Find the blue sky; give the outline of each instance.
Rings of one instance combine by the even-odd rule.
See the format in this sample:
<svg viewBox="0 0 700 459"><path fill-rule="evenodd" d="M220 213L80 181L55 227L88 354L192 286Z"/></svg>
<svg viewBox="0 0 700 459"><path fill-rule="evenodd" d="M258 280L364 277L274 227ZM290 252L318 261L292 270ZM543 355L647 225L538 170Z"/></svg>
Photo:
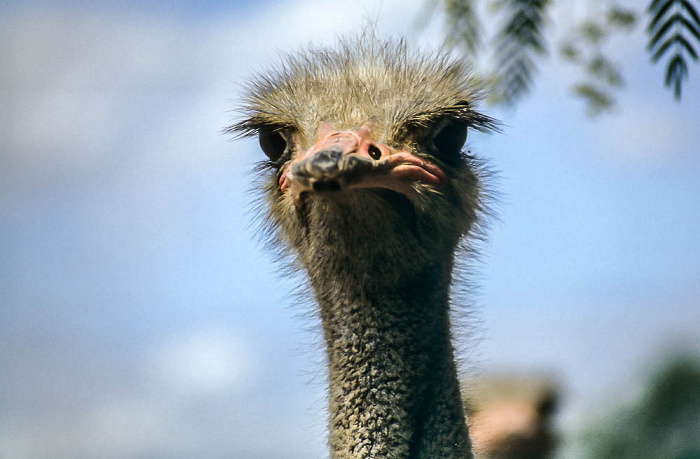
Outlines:
<svg viewBox="0 0 700 459"><path fill-rule="evenodd" d="M231 120L241 85L255 72L270 67L280 54L309 44L333 44L337 33L358 31L367 17L374 18L385 36L407 34L412 45L430 48L441 42L439 17L420 33L412 27L423 6L389 0L339 3L331 9L323 2L138 2L11 2L0 7L0 102L0 368L0 456L11 458L74 457L180 457L303 458L324 456L324 377L315 324L291 293L301 280L283 277L263 245L257 242L250 170L262 156L254 140L232 141L219 133ZM550 59L541 65L534 92L515 110L483 108L503 122L503 134L470 135L470 146L499 172L493 183L500 195L495 219L477 266L477 290L472 308L480 321L474 367L480 371L508 369L545 372L558 377L566 391L562 422L574 428L612 400L626 399L638 389L639 380L675 347L700 351L700 156L696 124L700 116L699 68L692 64L681 105L662 86L663 68L649 65L641 30L608 48L624 68L627 83L615 114L589 119L569 88L576 70ZM555 11L551 26L559 33L586 9L580 1L567 12Z"/></svg>

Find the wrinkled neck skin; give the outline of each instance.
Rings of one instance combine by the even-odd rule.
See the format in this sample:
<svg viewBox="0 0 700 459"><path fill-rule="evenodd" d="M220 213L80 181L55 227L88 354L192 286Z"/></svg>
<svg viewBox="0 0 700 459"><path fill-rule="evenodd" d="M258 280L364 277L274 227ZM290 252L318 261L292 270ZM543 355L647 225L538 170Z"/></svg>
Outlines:
<svg viewBox="0 0 700 459"><path fill-rule="evenodd" d="M303 214L298 220L303 236L294 242L301 262L308 272L320 310L326 346L330 381L329 422L331 458L473 458L461 398L450 335L448 302L453 259L458 237L447 240L439 233L428 239L420 235L430 231L408 205L403 207L404 212L388 211L382 198L361 199L351 202L316 196L299 212Z"/></svg>

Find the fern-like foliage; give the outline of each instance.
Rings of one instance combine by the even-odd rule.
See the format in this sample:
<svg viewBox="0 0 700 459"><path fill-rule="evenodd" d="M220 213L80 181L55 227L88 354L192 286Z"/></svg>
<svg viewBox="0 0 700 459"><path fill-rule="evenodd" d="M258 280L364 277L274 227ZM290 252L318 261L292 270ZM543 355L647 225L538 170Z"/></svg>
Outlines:
<svg viewBox="0 0 700 459"><path fill-rule="evenodd" d="M548 0L489 0L478 2L474 0L425 0L427 4L426 12L434 11L440 4L446 17L446 43L451 46L460 46L466 52L464 58L475 63L482 48L492 52L492 65L486 65L485 72L489 73L490 102L514 106L532 87L538 58L547 53L545 31L548 20L547 13L553 3ZM574 85L574 93L586 102L588 113L595 114L612 110L615 105L615 93L624 83L621 70L615 62L606 56L604 46L619 33L633 30L640 10L620 7L616 0L597 1L596 11L575 28L570 28L559 47L560 55L568 62L581 67L581 80ZM667 63L665 86L672 88L675 99L680 101L683 82L688 79L689 59L699 61L700 39L700 0L651 0L647 9L649 42L648 47L652 62L656 63L663 58ZM480 15L501 17L502 21L493 40L482 39L485 30ZM431 15L422 14L423 21Z"/></svg>
<svg viewBox="0 0 700 459"><path fill-rule="evenodd" d="M532 75L536 69L535 62L535 54L545 54L545 47L543 36L548 0L500 0L496 4L506 11L506 20L503 27L496 36L495 57L497 65L497 97L506 104L513 104L522 96L528 92L532 84Z"/></svg>
<svg viewBox="0 0 700 459"><path fill-rule="evenodd" d="M605 52L605 45L613 39L620 39L618 34L631 32L634 28L636 23L636 15L634 11L613 4L604 14L593 15L586 19L576 28L568 32L565 40L560 48L560 54L568 62L579 68L579 82L574 85L573 89L576 96L584 101L587 113L592 116L613 111L616 105L615 92L623 86L624 82L620 68Z"/></svg>
<svg viewBox="0 0 700 459"><path fill-rule="evenodd" d="M453 46L458 44L462 45L469 54L475 57L481 45L481 23L476 12L474 0L444 0L444 9L447 14L449 30L447 34L448 38L448 45Z"/></svg>
<svg viewBox="0 0 700 459"><path fill-rule="evenodd" d="M687 54L697 61L698 55L692 43L700 44L700 17L694 7L689 0L653 0L648 8L651 20L647 29L650 37L648 48L652 54L651 59L655 64L665 55L671 53L666 72L665 85L673 88L675 100L680 100L683 80L688 78Z"/></svg>

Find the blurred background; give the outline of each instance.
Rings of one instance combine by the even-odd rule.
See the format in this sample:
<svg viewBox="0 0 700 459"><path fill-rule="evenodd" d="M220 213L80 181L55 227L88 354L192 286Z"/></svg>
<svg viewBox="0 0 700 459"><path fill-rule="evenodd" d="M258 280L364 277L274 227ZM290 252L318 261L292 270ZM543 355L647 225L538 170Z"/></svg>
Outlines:
<svg viewBox="0 0 700 459"><path fill-rule="evenodd" d="M80 1L11 0L0 3L0 458L325 458L325 376L314 323L292 292L299 280L283 276L264 245L258 242L251 169L263 157L254 139L233 141L220 133L232 120L246 80L276 63L282 54L313 44L326 46L374 21L379 36L405 35L412 46L433 50L445 40L445 14L420 2L398 0L324 1ZM620 406L632 406L644 399L650 379L680 354L693 364L700 353L700 67L691 64L680 104L663 85L665 68L650 64L643 23L622 39L610 42L606 52L623 68L626 82L610 111L592 118L571 89L579 68L557 59L542 59L529 95L514 107L484 105L484 112L503 121L502 134L471 134L469 147L499 172L492 183L499 193L489 236L476 267L478 288L470 307L478 322L469 353L473 373L534 373L556 382L561 394L556 427L562 440L561 457L604 457L583 452L580 436ZM557 38L594 10L584 0L553 8L548 23Z"/></svg>

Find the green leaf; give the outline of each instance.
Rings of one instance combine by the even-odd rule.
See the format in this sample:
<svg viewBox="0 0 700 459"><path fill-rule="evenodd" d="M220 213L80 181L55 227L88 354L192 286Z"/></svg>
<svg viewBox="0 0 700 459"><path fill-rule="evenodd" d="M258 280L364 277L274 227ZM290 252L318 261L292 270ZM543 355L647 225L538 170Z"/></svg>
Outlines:
<svg viewBox="0 0 700 459"><path fill-rule="evenodd" d="M656 52L652 55L651 59L653 63L657 62L660 57L667 51L669 47L675 43L675 39L678 35L674 35L674 37L670 38L659 47Z"/></svg>
<svg viewBox="0 0 700 459"><path fill-rule="evenodd" d="M580 61L581 52L572 42L567 42L560 47L560 54L567 60L572 62L576 62Z"/></svg>
<svg viewBox="0 0 700 459"><path fill-rule="evenodd" d="M593 44L597 44L603 41L607 36L607 31L599 24L595 22L591 21L587 21L582 24L581 28L581 32L583 36L588 42Z"/></svg>
<svg viewBox="0 0 700 459"><path fill-rule="evenodd" d="M671 45L675 45L683 48L692 56L694 60L698 60L698 56L696 52L692 46L681 34L676 34L671 37L656 51L652 57L652 62L656 62L668 49Z"/></svg>
<svg viewBox="0 0 700 459"><path fill-rule="evenodd" d="M675 41L679 43L682 47L684 47L693 58L694 60L698 60L698 56L691 44L682 36L682 35L678 34L675 37Z"/></svg>
<svg viewBox="0 0 700 459"><path fill-rule="evenodd" d="M695 36L698 41L700 41L700 31L697 26L688 21L686 18L681 16L680 21L686 29L687 29Z"/></svg>
<svg viewBox="0 0 700 459"><path fill-rule="evenodd" d="M690 3L686 0L681 0L680 4L692 18L694 22L697 27L700 27L700 17L697 12Z"/></svg>
<svg viewBox="0 0 700 459"><path fill-rule="evenodd" d="M608 13L607 16L608 23L613 26L628 29L634 27L637 18L635 13L631 10L624 9L618 6L613 6Z"/></svg>
<svg viewBox="0 0 700 459"><path fill-rule="evenodd" d="M587 108L586 108L589 115L597 115L606 110L610 111L615 104L613 99L607 91L596 87L592 84L588 83L580 83L574 86L574 90L575 94L586 102Z"/></svg>
<svg viewBox="0 0 700 459"><path fill-rule="evenodd" d="M672 4L674 0L666 0L666 2L662 5L660 5L661 1L664 1L662 0L654 0L648 8L649 13L650 12L656 12L660 9L659 8L663 9L667 9L668 8L670 4Z"/></svg>
<svg viewBox="0 0 700 459"><path fill-rule="evenodd" d="M619 71L613 63L602 55L599 54L590 61L586 69L589 74L599 80L613 87L619 87L623 85L622 77Z"/></svg>
<svg viewBox="0 0 700 459"><path fill-rule="evenodd" d="M674 3L674 0L668 0L666 4L664 4L662 8L655 13L653 18L647 29L650 34L653 29L655 29L658 23L665 15Z"/></svg>
<svg viewBox="0 0 700 459"><path fill-rule="evenodd" d="M679 23L686 29L690 31L694 35L699 42L700 40L700 30L679 13L676 13L669 18L669 19L655 34L650 41L650 43L648 46L649 49L653 48L668 30L673 26L678 26Z"/></svg>
<svg viewBox="0 0 700 459"><path fill-rule="evenodd" d="M677 13L675 13L659 28L651 39L649 45L648 44L649 50L655 46L671 27L675 25L678 20L681 16Z"/></svg>
<svg viewBox="0 0 700 459"><path fill-rule="evenodd" d="M458 43L463 45L469 53L476 53L481 45L481 33L482 31L479 19L474 8L474 0L444 0L443 3L449 26L448 37L448 41L453 45Z"/></svg>
<svg viewBox="0 0 700 459"><path fill-rule="evenodd" d="M685 61L681 54L676 54L669 63L665 81L665 86L670 87L673 83L674 97L676 100L680 100L681 96L681 92L682 80L687 78L688 73Z"/></svg>
<svg viewBox="0 0 700 459"><path fill-rule="evenodd" d="M532 83L532 74L535 68L535 64L531 57L534 53L541 54L545 52L545 42L542 36L542 30L544 26L546 9L549 4L549 0L496 0L496 4L506 17L504 24L497 34L494 47L498 78L497 91L501 93L500 99L507 103L514 103L516 99L525 94L529 89Z"/></svg>

